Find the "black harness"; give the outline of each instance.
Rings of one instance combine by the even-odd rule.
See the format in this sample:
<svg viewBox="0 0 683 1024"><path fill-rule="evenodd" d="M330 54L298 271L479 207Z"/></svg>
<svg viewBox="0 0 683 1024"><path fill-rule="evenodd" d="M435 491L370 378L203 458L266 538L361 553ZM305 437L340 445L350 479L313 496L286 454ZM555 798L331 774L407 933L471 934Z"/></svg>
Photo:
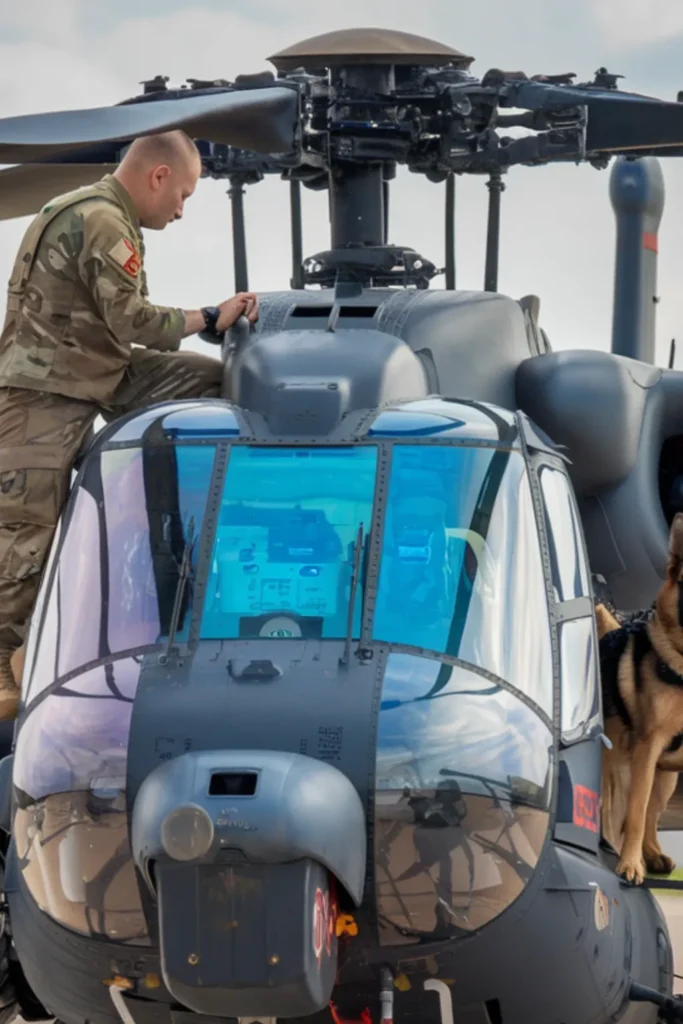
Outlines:
<svg viewBox="0 0 683 1024"><path fill-rule="evenodd" d="M600 641L599 649L600 659L604 718L618 716L627 728L632 729L633 723L619 690L618 681L619 663L625 651L629 638L633 638L633 662L635 687L637 692L642 692L643 684L641 671L643 659L653 648L648 629L648 620L643 618L626 624L604 636ZM656 655L655 662L655 671L658 679L665 684L683 688L683 675L676 673L663 659ZM678 734L672 741L666 752L673 752L679 749L683 741L683 735Z"/></svg>

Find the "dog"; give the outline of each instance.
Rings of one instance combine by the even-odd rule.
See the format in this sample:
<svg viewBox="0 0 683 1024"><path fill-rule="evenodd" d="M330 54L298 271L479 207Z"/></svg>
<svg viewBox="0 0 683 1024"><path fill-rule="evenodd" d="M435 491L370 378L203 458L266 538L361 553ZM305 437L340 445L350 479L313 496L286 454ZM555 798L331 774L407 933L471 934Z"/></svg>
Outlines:
<svg viewBox="0 0 683 1024"><path fill-rule="evenodd" d="M657 825L676 788L679 772L683 770L683 513L678 513L671 524L666 578L649 613L640 613L623 623L601 602L595 609L600 649L601 679L605 732L613 747L603 750L602 816L604 837L619 855L616 873L636 885L642 884L646 873L669 874L676 865L663 852L657 839Z"/></svg>

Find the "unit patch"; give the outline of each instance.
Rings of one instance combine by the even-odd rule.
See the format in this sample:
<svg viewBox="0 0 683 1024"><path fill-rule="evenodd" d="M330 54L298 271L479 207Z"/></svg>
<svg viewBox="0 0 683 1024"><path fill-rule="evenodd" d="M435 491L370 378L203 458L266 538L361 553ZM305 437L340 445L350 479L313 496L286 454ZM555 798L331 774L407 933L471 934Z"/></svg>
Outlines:
<svg viewBox="0 0 683 1024"><path fill-rule="evenodd" d="M121 266L126 273L132 277L136 277L139 273L141 269L141 259L135 248L128 238L122 237L108 253L114 261Z"/></svg>

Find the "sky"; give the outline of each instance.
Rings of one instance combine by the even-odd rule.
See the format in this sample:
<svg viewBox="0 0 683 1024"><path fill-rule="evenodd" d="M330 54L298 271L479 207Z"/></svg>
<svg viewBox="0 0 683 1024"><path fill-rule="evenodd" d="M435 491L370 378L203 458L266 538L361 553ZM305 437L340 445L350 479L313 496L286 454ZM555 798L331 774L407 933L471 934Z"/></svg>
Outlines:
<svg viewBox="0 0 683 1024"><path fill-rule="evenodd" d="M487 0L486 5L449 0L396 0L390 5L373 0L347 0L338 5L288 0L197 0L119 0L113 5L81 0L23 0L19 5L0 4L0 116L112 104L141 92L140 82L163 73L177 86L188 78L226 78L270 68L266 57L295 42L334 29L368 26L391 27L437 39L475 57L472 72L480 77L491 67L537 73L576 72L579 81L589 80L599 66L625 76L619 86L673 100L682 87L683 4L678 0L575 0L571 5L555 0ZM499 290L515 298L533 292L541 297L541 320L554 349L611 347L615 222L609 198L609 170L570 166L513 169L507 176L502 208ZM230 209L226 183L202 179L180 222L146 236L146 265L152 301L187 308L217 304L234 293ZM290 267L288 187L274 177L248 189L245 199L250 288L259 292L289 287ZM683 160L662 160L667 197L659 236L657 362L666 365L671 338L676 337L683 369L683 247L679 227L683 220ZM443 189L401 168L392 186L390 242L412 247L441 267L444 261ZM483 178L458 178L456 189L457 286L468 289L483 288L487 191ZM328 247L327 193L303 192L304 252L307 256ZM6 282L28 218L0 223L0 280ZM186 347L212 351L198 339L188 339Z"/></svg>

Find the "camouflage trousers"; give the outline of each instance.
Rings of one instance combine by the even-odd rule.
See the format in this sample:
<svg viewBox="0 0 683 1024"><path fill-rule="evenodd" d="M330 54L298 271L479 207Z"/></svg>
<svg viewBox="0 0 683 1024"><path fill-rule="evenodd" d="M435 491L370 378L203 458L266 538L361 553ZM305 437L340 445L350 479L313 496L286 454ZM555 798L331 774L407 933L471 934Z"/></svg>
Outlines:
<svg viewBox="0 0 683 1024"><path fill-rule="evenodd" d="M145 349L134 349L124 378L112 396L107 408L46 392L0 387L0 720L16 718L20 695L10 661L24 642L42 574L65 500L69 493L72 468L98 414L110 421L125 413L167 400L220 396L223 363L193 352L160 353Z"/></svg>

